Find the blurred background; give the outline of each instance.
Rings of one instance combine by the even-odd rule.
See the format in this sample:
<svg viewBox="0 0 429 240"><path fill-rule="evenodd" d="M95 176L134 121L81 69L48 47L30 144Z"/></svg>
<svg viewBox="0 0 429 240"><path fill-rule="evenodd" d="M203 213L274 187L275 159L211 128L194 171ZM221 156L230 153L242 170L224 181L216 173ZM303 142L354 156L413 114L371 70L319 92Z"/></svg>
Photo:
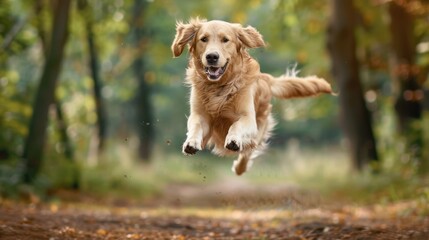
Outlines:
<svg viewBox="0 0 429 240"><path fill-rule="evenodd" d="M210 1L124 0L103 1L91 0L23 0L19 1L1 0L0 13L0 197L47 199L69 192L96 197L118 197L140 201L174 194L186 186L195 186L199 189L216 184L218 190L233 186L240 188L247 186L296 186L350 197L396 199L418 196L429 198L428 178L429 166L428 74L429 70L429 3L425 0L365 0L357 1L267 0ZM273 100L273 111L278 123L266 154L257 159L252 169L239 178L230 170L233 158L215 157L206 150L192 157L181 156L181 146L185 138L189 90L183 81L189 55L173 59L170 46L175 34L175 23L197 17L217 19L254 26L263 36L269 47L249 51L260 62L262 72L280 75L296 64L301 76L316 74L328 80L339 96L324 95L309 99Z"/></svg>

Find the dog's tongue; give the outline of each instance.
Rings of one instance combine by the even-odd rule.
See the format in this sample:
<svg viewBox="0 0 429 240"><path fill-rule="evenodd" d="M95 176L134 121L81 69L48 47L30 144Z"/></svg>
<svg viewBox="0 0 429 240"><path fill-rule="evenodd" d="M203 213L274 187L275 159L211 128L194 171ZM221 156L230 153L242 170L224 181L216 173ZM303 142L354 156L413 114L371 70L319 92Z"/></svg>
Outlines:
<svg viewBox="0 0 429 240"><path fill-rule="evenodd" d="M221 71L221 68L219 67L209 67L209 69L208 69L210 74L215 75L219 75Z"/></svg>
<svg viewBox="0 0 429 240"><path fill-rule="evenodd" d="M206 70L207 75L208 73L209 78L214 79L216 79L220 77L220 76L223 72L222 68L220 67L208 67Z"/></svg>

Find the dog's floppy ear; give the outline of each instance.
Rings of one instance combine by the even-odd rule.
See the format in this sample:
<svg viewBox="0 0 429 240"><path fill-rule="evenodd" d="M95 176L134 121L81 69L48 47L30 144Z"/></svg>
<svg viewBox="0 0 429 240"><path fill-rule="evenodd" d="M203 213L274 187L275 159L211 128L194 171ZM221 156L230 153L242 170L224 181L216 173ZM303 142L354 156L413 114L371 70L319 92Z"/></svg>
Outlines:
<svg viewBox="0 0 429 240"><path fill-rule="evenodd" d="M238 32L238 38L246 48L253 48L264 47L265 43L261 34L254 28L250 26L248 26L244 28L240 26L240 28Z"/></svg>
<svg viewBox="0 0 429 240"><path fill-rule="evenodd" d="M206 20L201 20L198 18L194 18L196 19L190 19L189 23L177 22L176 25L176 35L171 47L173 54L174 57L177 57L181 55L186 45L192 41L196 33L199 29L201 25Z"/></svg>

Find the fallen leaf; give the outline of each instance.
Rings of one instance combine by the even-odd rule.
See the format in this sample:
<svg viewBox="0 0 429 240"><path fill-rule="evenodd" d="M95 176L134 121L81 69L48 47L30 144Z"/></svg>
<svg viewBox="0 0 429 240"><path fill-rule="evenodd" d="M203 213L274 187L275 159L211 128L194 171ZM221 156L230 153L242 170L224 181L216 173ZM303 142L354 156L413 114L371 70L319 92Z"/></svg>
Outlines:
<svg viewBox="0 0 429 240"><path fill-rule="evenodd" d="M104 229L98 229L97 232L98 235L103 235L103 236L107 234L107 231Z"/></svg>

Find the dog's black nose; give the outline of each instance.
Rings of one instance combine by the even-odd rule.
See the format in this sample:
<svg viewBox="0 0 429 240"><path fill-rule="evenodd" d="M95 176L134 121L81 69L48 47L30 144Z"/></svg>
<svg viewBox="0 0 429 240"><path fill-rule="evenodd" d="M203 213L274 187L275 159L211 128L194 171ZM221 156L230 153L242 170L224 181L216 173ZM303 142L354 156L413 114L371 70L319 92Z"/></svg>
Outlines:
<svg viewBox="0 0 429 240"><path fill-rule="evenodd" d="M219 54L215 52L214 53L210 53L206 55L206 59L209 65L210 64L215 64L217 63L219 58Z"/></svg>

